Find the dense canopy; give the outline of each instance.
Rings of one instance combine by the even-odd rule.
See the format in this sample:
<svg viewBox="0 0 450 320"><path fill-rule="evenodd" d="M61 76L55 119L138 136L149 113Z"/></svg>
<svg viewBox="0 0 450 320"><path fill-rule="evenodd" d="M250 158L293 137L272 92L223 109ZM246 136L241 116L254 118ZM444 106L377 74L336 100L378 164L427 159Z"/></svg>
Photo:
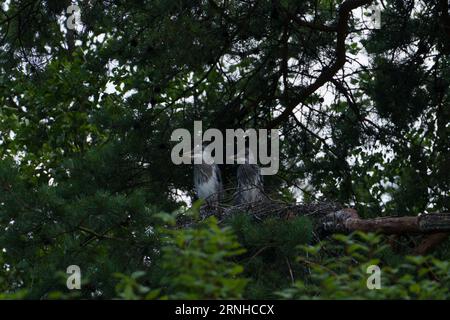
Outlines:
<svg viewBox="0 0 450 320"><path fill-rule="evenodd" d="M450 29L450 13L448 0L284 0L78 1L80 22L71 30L67 21L77 21L67 10L72 0L1 0L0 5L0 250L0 291L17 297L44 298L74 296L139 298L150 288L148 299L165 295L177 298L251 298L272 297L301 277L310 288L299 287L300 294L283 293L285 297L312 297L314 278L308 278L312 270L296 260L295 245L312 243L311 224L305 217L288 222L269 220L257 223L245 215L236 217L225 226L211 218L199 228L171 229L175 213L196 212L188 207L193 194L192 166L171 163L172 133L177 127L192 130L194 121L201 120L205 128L279 129L280 139L280 169L277 175L264 177L265 188L272 199L290 202L332 201L357 209L361 217L406 216L429 212L449 212ZM82 291L68 291L65 284L67 266L79 265L82 271ZM235 166L222 165L222 172L229 200L235 187ZM416 239L406 237L396 240L406 252ZM435 256L449 259L448 239ZM390 263L398 262L402 254L389 252ZM380 27L374 24L374 16L379 13Z"/></svg>

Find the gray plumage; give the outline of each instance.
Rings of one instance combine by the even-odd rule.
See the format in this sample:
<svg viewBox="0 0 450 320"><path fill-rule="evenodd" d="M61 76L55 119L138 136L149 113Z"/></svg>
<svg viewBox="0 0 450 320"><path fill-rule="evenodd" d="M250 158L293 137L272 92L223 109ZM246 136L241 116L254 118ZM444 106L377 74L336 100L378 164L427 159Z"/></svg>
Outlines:
<svg viewBox="0 0 450 320"><path fill-rule="evenodd" d="M246 155L245 164L238 165L237 174L237 191L235 195L235 201L236 205L253 205L267 200L264 190L263 179L261 175L261 170L257 164L250 164L249 157L249 153L246 149Z"/></svg>
<svg viewBox="0 0 450 320"><path fill-rule="evenodd" d="M218 165L214 164L194 164L194 183L196 195L199 199L204 199L209 207L213 208L217 208L221 200L223 189L221 175Z"/></svg>

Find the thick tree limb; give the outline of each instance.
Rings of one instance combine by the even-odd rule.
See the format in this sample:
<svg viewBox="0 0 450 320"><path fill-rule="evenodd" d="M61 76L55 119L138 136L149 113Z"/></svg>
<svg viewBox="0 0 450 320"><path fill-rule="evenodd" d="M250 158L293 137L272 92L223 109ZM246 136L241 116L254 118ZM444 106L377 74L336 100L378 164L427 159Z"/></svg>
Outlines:
<svg viewBox="0 0 450 320"><path fill-rule="evenodd" d="M420 234L450 232L450 214L446 213L435 213L416 216L390 217L382 217L371 219L361 219L355 209L344 209L331 213L324 217L322 221L322 227L325 231L330 233L358 231L371 232L378 232L388 234Z"/></svg>
<svg viewBox="0 0 450 320"><path fill-rule="evenodd" d="M389 234L414 233L420 233L416 217L379 217L381 218L369 219L365 220L361 219L350 219L345 223L346 227L350 230L358 230L368 232L372 232L374 231Z"/></svg>
<svg viewBox="0 0 450 320"><path fill-rule="evenodd" d="M321 221L319 228L327 233L346 233L354 231L373 232L378 232L386 234L424 234L425 236L420 244L414 249L413 253L419 255L423 255L428 253L440 244L448 239L450 234L450 213L434 213L415 216L393 217L383 217L371 219L361 219L355 209L343 209L341 210L327 214Z"/></svg>

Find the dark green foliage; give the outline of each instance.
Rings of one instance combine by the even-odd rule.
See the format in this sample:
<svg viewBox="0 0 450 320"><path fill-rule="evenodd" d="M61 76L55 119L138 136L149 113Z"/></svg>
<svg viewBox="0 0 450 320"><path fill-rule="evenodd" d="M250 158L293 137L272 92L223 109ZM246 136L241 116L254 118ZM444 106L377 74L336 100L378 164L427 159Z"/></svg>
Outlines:
<svg viewBox="0 0 450 320"><path fill-rule="evenodd" d="M446 261L441 261L430 256L407 256L396 263L386 260L386 255L389 250L382 242L381 237L374 234L356 233L350 236L338 235L333 238L341 243L326 242L315 246L303 246L303 253L297 261L310 269L310 276L303 280L296 281L295 285L278 293L280 297L302 299L434 299L448 299L450 295L450 263ZM368 278L374 272L368 272L368 267L373 265L379 266L381 271L380 275L381 285L380 289L369 290L367 286ZM344 254L337 259L322 252L326 249L328 251L338 251L344 249Z"/></svg>
<svg viewBox="0 0 450 320"><path fill-rule="evenodd" d="M237 235L240 243L248 250L241 260L245 269L245 275L250 278L246 295L247 298L274 298L273 293L278 290L288 285L292 280L292 276L301 276L304 272L304 268L294 263L296 252L295 247L300 244L306 244L310 242L312 237L312 223L306 218L300 217L290 220L281 220L277 218L272 218L261 221L254 220L252 216L248 214L238 214L230 218L230 223Z"/></svg>
<svg viewBox="0 0 450 320"><path fill-rule="evenodd" d="M253 220L249 214L236 215L219 225L212 221L185 230L165 231L173 227L174 217L164 212L187 214L187 198L193 195L192 166L175 166L171 160L171 132L179 127L192 131L194 120L203 120L203 128L265 128L336 60L337 23L340 1L255 0L243 1L79 1L83 28L76 31L64 30L66 1L0 1L0 286L1 298L129 298L269 298L298 280L308 286L314 279L309 266L296 262L298 244L314 244L311 222L307 218ZM282 202L330 200L356 208L362 217L417 215L425 211L449 212L450 171L449 140L450 98L449 17L444 0L410 1L387 0L382 7L382 30L368 30L361 21L358 7L351 14L346 42L346 64L318 90L300 100L293 115L278 126L281 137L279 174L264 179L268 196ZM73 263L82 268L82 290L69 293L65 285L66 268ZM333 258L339 270L347 270L348 253L341 246L319 257L326 265ZM229 200L234 192L236 167L221 166ZM422 295L416 288L391 292L384 297L431 298L427 291ZM342 289L341 294L368 298L376 297L356 289L359 280ZM396 266L407 262L398 252L384 252L385 263ZM420 238L401 237L402 254L410 251ZM446 262L450 253L448 240L433 255ZM318 293L314 284L293 296L305 298ZM196 275L200 282L186 286L182 279ZM246 252L238 256L237 241ZM392 281L406 273L391 273ZM332 297L332 289L319 297ZM172 260L185 269L175 270ZM436 299L448 293L437 290ZM328 282L330 275L317 273ZM185 243L176 242L196 236Z"/></svg>
<svg viewBox="0 0 450 320"><path fill-rule="evenodd" d="M241 266L228 260L245 252L236 240L230 228L222 228L218 227L216 218L211 217L194 229L167 231L162 249L162 259L161 266L165 274L161 282L163 289L163 293L172 299L222 299L241 298L243 290L246 284L246 279L239 277L243 270Z"/></svg>

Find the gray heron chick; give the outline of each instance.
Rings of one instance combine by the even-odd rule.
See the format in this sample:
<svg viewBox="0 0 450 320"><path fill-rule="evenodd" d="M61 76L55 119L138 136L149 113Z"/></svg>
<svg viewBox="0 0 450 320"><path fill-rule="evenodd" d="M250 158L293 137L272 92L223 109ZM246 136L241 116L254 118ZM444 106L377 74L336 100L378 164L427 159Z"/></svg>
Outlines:
<svg viewBox="0 0 450 320"><path fill-rule="evenodd" d="M245 164L240 164L237 170L237 191L235 195L235 201L236 205L250 205L250 206L266 201L267 197L264 192L263 178L261 174L261 170L254 160L253 156L250 150L247 147L245 150Z"/></svg>
<svg viewBox="0 0 450 320"><path fill-rule="evenodd" d="M196 196L200 199L204 199L207 206L213 209L217 209L221 200L223 191L223 187L220 169L216 163L209 164L205 162L205 154L204 149L201 154L195 154L194 157L201 157L202 163L198 164L194 164L194 171L193 175L194 179L194 184Z"/></svg>

